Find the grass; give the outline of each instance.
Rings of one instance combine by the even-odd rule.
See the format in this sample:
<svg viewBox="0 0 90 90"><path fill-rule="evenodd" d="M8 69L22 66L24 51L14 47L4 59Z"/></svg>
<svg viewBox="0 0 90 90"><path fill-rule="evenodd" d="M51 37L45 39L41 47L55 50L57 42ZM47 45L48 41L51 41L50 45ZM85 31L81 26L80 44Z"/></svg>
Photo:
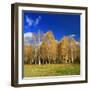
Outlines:
<svg viewBox="0 0 90 90"><path fill-rule="evenodd" d="M79 75L80 73L80 64L49 64L45 65L24 65L24 77L34 77L47 76L57 76L70 75Z"/></svg>

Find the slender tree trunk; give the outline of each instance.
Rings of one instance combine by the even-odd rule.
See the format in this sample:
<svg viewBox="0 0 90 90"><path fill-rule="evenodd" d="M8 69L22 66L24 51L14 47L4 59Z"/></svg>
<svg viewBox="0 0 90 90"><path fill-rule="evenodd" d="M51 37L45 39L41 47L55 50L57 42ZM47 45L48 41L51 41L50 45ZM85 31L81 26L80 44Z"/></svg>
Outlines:
<svg viewBox="0 0 90 90"><path fill-rule="evenodd" d="M30 59L29 64L31 64L31 60Z"/></svg>
<svg viewBox="0 0 90 90"><path fill-rule="evenodd" d="M40 29L38 33L38 37L39 47L39 57L38 55L39 59L38 57L39 63L39 65L41 65L40 54Z"/></svg>
<svg viewBox="0 0 90 90"><path fill-rule="evenodd" d="M74 59L73 56L73 51L72 49L71 56L72 62L72 64Z"/></svg>
<svg viewBox="0 0 90 90"><path fill-rule="evenodd" d="M39 61L39 65L41 65L40 55L38 59Z"/></svg>
<svg viewBox="0 0 90 90"><path fill-rule="evenodd" d="M36 47L35 50L35 64L36 64L37 52Z"/></svg>

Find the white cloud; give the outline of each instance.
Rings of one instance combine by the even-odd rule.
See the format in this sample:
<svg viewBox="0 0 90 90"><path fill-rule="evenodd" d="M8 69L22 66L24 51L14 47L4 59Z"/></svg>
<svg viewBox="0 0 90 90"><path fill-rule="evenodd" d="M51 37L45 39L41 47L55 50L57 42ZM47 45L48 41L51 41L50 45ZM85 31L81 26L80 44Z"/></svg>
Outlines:
<svg viewBox="0 0 90 90"><path fill-rule="evenodd" d="M41 19L41 16L39 16L34 20L32 19L28 16L26 16L26 21L28 25L26 26L30 26L28 27L35 25L35 26L38 25Z"/></svg>
<svg viewBox="0 0 90 90"><path fill-rule="evenodd" d="M28 25L28 26L32 26L34 22L32 19L27 16L26 17L26 21Z"/></svg>
<svg viewBox="0 0 90 90"><path fill-rule="evenodd" d="M29 45L31 43L32 39L33 33L29 32L25 33L24 34L24 45Z"/></svg>
<svg viewBox="0 0 90 90"><path fill-rule="evenodd" d="M33 36L34 34L31 32L26 32L28 33L24 33L24 45L33 45L35 42ZM37 38L36 45L37 46L38 46L42 44L42 41L39 42Z"/></svg>
<svg viewBox="0 0 90 90"><path fill-rule="evenodd" d="M32 37L33 35L33 33L29 32L25 33L24 34L24 38L27 37Z"/></svg>
<svg viewBox="0 0 90 90"><path fill-rule="evenodd" d="M38 25L41 19L41 16L40 16L36 18L34 25Z"/></svg>
<svg viewBox="0 0 90 90"><path fill-rule="evenodd" d="M43 17L40 16L37 18L41 19Z"/></svg>
<svg viewBox="0 0 90 90"><path fill-rule="evenodd" d="M68 36L71 37L71 38L77 36L75 34L72 34Z"/></svg>

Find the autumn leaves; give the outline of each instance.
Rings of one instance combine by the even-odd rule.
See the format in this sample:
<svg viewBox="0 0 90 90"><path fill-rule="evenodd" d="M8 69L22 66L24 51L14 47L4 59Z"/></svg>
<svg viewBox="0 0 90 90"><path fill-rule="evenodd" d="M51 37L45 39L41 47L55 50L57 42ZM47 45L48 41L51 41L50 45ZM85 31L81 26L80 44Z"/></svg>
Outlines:
<svg viewBox="0 0 90 90"><path fill-rule="evenodd" d="M42 37L40 37L40 33L38 33L38 37L34 36L36 35L32 36L35 38L33 39L35 43L32 45L33 44L28 45L24 45L24 63L27 64L40 64L38 65L45 64L52 64L67 63L80 63L80 47L79 42L78 42L73 38L67 37L69 36L64 36L61 41L57 41L54 37L53 33L50 31L42 35ZM37 45L36 41L34 40L38 40L38 42L41 43ZM42 42L41 40L42 38Z"/></svg>

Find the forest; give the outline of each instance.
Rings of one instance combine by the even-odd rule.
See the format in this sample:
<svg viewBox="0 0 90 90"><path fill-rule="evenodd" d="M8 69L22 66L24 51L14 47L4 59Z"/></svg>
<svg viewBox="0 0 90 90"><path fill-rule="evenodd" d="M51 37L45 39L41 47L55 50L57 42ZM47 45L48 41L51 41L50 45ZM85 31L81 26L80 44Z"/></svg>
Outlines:
<svg viewBox="0 0 90 90"><path fill-rule="evenodd" d="M75 63L79 64L80 62L80 42L75 40L75 38L67 36L63 36L61 40L59 41L55 39L53 32L49 31L45 33L38 32L37 34L33 33L32 39L31 39L29 44L25 44L25 40L24 43L24 64L36 65L51 64L75 64Z"/></svg>

